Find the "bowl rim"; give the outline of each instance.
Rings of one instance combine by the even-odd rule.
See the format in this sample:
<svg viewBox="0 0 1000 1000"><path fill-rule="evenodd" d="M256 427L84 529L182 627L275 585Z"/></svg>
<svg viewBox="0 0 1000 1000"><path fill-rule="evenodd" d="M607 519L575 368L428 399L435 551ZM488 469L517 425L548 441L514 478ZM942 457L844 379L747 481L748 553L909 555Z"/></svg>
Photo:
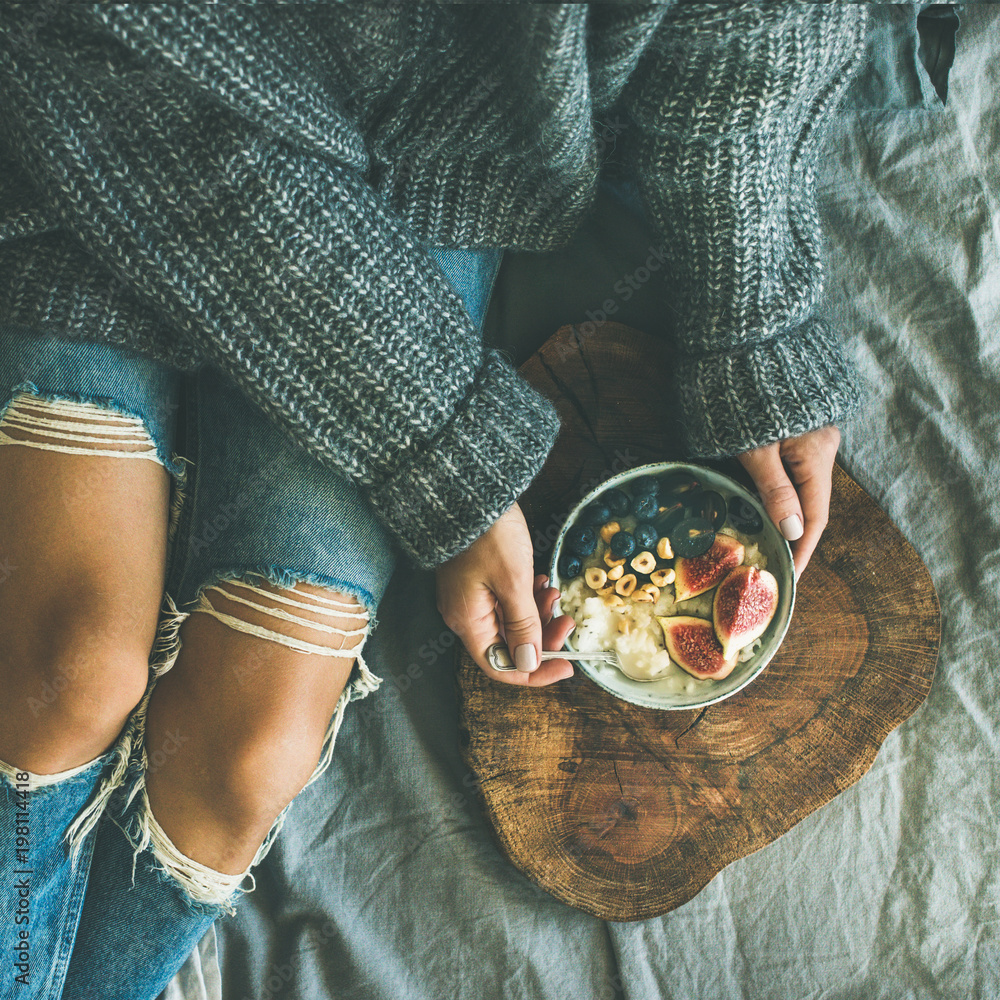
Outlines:
<svg viewBox="0 0 1000 1000"><path fill-rule="evenodd" d="M591 680L617 698L642 707L667 711L687 711L701 709L728 699L743 690L762 673L782 645L794 612L797 584L791 548L767 513L761 501L740 484L725 473L693 462L672 461L648 463L624 470L604 480L585 494L567 515L553 545L549 565L549 585L560 590L557 564L566 534L573 525L584 507L609 488L646 474L662 475L669 472L691 470L697 473L707 472L724 480L732 491L750 502L766 521L773 525L783 548L778 548L787 563L782 569L791 587L787 615L770 654L757 665L738 686L714 696L708 696L690 704L678 705L652 705L648 702L629 697L621 691L613 688L585 661L575 662ZM553 617L562 617L561 600L556 600ZM570 634L562 648L568 651L575 651L570 643ZM646 684L621 674L625 681L635 684Z"/></svg>

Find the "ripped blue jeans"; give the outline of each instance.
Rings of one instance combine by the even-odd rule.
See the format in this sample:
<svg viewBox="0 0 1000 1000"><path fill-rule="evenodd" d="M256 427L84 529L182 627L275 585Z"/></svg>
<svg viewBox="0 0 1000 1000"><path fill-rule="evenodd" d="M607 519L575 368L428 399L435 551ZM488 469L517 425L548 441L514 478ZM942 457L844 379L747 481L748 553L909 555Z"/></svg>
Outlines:
<svg viewBox="0 0 1000 1000"><path fill-rule="evenodd" d="M292 802L282 811L244 874L216 872L181 853L156 821L145 793L145 774L165 747L150 750L143 739L146 708L157 681L178 658L180 625L193 613L208 614L224 624L306 653L336 650L317 621L326 603L343 616L345 607L292 589L301 580L353 598L357 628L326 630L361 638L350 650L352 672L334 711L311 783L328 764L347 704L376 690L382 680L370 671L360 650L398 557L396 548L356 488L295 447L220 372L208 367L195 372L177 372L121 347L60 339L56 333L0 325L0 446L38 447L84 455L105 454L157 462L171 475L167 578L146 691L113 746L100 756L71 770L42 776L20 769L17 761L0 761L0 909L9 949L0 978L0 995L51 1000L154 1000L214 920L253 887L251 870L268 851ZM503 251L429 249L481 328ZM269 626L252 625L215 604L219 593L269 615ZM281 632L285 621L299 621L318 631L312 644ZM260 604L262 582L284 589L270 603ZM0 585L16 586L16 578L0 574Z"/></svg>

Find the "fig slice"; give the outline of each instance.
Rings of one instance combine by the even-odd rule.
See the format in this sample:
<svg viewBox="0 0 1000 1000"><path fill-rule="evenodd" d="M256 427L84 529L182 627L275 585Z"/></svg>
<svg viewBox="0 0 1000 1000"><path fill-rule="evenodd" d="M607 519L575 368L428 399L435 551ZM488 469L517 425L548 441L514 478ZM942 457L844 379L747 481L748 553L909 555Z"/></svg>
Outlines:
<svg viewBox="0 0 1000 1000"><path fill-rule="evenodd" d="M762 635L775 614L778 603L778 582L772 573L753 566L738 566L729 572L718 586L713 603L713 617L715 634L722 647L725 656L736 655L738 651Z"/></svg>
<svg viewBox="0 0 1000 1000"><path fill-rule="evenodd" d="M701 679L724 679L737 664L736 656L727 659L715 635L712 623L708 619L686 616L656 616L663 631L667 650L671 659L692 676Z"/></svg>
<svg viewBox="0 0 1000 1000"><path fill-rule="evenodd" d="M702 555L691 558L678 557L675 561L675 601L686 600L704 593L716 586L731 570L741 564L745 553L744 545L737 539L729 535L717 534L710 549Z"/></svg>

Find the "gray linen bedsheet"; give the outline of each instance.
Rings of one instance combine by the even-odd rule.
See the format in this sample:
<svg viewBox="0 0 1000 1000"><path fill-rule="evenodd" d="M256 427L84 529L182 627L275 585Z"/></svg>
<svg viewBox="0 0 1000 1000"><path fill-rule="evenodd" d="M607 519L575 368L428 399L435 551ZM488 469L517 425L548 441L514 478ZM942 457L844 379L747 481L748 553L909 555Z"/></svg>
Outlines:
<svg viewBox="0 0 1000 1000"><path fill-rule="evenodd" d="M997 913L1000 677L996 630L1000 612L1000 18L997 6L966 5L946 108L843 113L819 178L829 241L831 306L870 392L867 409L845 428L841 462L910 538L931 572L943 606L943 640L937 676L926 704L887 740L869 774L773 844L724 870L691 902L664 917L635 923L607 923L555 901L512 868L495 847L459 754L452 640L435 611L431 574L396 573L367 656L386 683L375 695L350 707L329 773L301 795L237 917L217 922L224 1000L528 1000L864 998L992 998L1000 996L1000 920ZM532 254L507 255L486 326L520 360L562 323L583 320L647 254L645 234L605 200L576 241L542 270ZM218 996L215 934L209 934L171 988L171 1000ZM653 332L669 299L653 280L612 317Z"/></svg>

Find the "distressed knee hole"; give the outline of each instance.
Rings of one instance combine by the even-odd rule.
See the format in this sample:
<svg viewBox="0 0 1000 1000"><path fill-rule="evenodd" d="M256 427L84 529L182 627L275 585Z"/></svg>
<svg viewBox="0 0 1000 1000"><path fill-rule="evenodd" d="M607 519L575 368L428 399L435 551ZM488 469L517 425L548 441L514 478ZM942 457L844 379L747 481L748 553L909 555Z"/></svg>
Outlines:
<svg viewBox="0 0 1000 1000"><path fill-rule="evenodd" d="M128 835L136 852L149 847L159 868L179 884L193 901L223 906L229 912L247 877L253 885L252 868L259 864L271 847L297 794L328 769L348 704L376 690L383 680L370 672L360 649L370 625L369 611L352 595L300 582L291 587L277 587L255 573L255 583L233 579L204 588L193 611L171 614L171 628L164 631L164 650L173 650L156 671L157 675L171 668L179 647L177 639L179 623L198 610L233 628L299 651L354 660L351 676L339 696L319 747L319 759L308 773L315 756L301 756L280 732L272 729L268 738L279 737L281 754L266 746L249 747L250 753L235 753L231 742L220 752L210 748L207 758L222 766L223 783L214 785L209 801L213 810L221 806L220 825L228 832L224 844L246 843L250 852L259 843L250 864L238 875L210 851L192 851L201 862L174 844L151 809L145 779L160 768L145 744L145 704L139 712L142 770L136 779L142 791L142 807L135 811ZM270 764L283 756L283 767L274 774ZM238 866L244 863L244 856L231 850ZM174 833L168 815L160 817ZM262 781L263 774L275 780Z"/></svg>
<svg viewBox="0 0 1000 1000"><path fill-rule="evenodd" d="M141 791L141 805L133 820L133 864L141 850L149 848L159 868L181 886L193 901L211 906L220 906L230 915L235 913L234 902L241 891L252 891L256 884L250 868L259 861L257 856L243 872L233 875L209 867L184 854L173 843L153 814L145 787ZM248 877L250 881L249 889L243 889L243 883Z"/></svg>
<svg viewBox="0 0 1000 1000"><path fill-rule="evenodd" d="M279 588L262 579L259 585L240 580L230 580L204 588L193 611L206 613L233 629L278 643L299 652L336 657L354 658L369 629L369 613L354 596L299 582L292 588Z"/></svg>
<svg viewBox="0 0 1000 1000"><path fill-rule="evenodd" d="M114 457L147 458L162 464L143 420L139 417L115 412L94 403L63 400L49 400L22 391L14 396L0 421L0 445L18 445L44 450L78 455Z"/></svg>

